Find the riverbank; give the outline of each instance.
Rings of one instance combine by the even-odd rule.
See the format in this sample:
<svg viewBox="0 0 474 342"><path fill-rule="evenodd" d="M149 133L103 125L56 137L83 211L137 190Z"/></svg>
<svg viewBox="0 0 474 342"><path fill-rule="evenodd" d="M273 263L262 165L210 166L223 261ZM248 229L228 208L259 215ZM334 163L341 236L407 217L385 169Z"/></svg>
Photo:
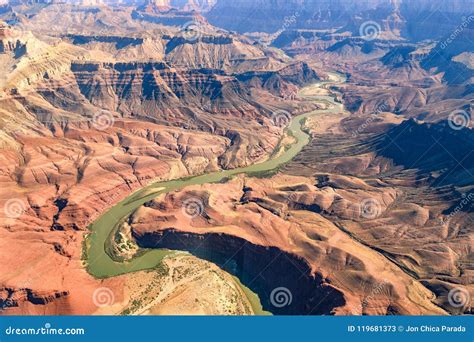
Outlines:
<svg viewBox="0 0 474 342"><path fill-rule="evenodd" d="M160 195L192 185L211 183L216 183L239 174L256 174L273 171L290 161L309 143L310 137L304 126L307 119L319 115L339 112L343 110L342 104L336 102L333 96L327 95L314 95L316 89L325 89L328 85L345 81L341 76L335 75L336 81L320 82L304 88L300 91L300 96L312 101L325 103L330 105L325 109L317 110L294 117L290 122L287 128L287 135L291 135L295 142L275 157L264 162L237 169L227 170L170 181L154 183L135 192L105 213L94 223L90 227L90 233L85 240L84 255L88 272L96 278L107 278L157 267L165 257L173 255L178 252L164 249L147 249L132 259L122 262L113 259L107 252L107 245L112 242L114 229L137 209L145 203ZM259 298L256 294L249 294L250 290L245 293L253 305L254 309L261 306L254 297Z"/></svg>

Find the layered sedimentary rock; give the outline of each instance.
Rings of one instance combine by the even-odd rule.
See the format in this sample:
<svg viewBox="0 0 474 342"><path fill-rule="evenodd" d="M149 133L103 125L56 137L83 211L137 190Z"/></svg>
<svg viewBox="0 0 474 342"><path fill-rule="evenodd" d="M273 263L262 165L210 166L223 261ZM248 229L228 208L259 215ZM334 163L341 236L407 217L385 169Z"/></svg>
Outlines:
<svg viewBox="0 0 474 342"><path fill-rule="evenodd" d="M264 0L260 1L239 0L230 2L219 1L207 15L208 20L214 25L241 32L276 32L291 29L331 29L342 28L358 35L361 24L368 21L377 22L384 33L393 32L404 37L417 40L438 38L455 29L463 20L463 14L472 13L473 3L467 0L444 1L440 0L432 1L419 1L415 2L408 0L403 1L375 0L363 1L347 0L333 1L335 0L275 1Z"/></svg>
<svg viewBox="0 0 474 342"><path fill-rule="evenodd" d="M398 193L393 189L376 189L361 181L348 178L334 179L334 183L317 182L315 186L303 178L280 175L267 180L239 178L225 184L192 187L158 198L135 213L131 219L133 233L140 245L187 250L202 258L218 263L241 278L244 283L260 295L264 308L275 313L296 314L303 312L307 314L386 314L390 313L405 314L443 313L430 302L432 295L418 283L375 252L353 240L321 214L327 213L357 220L363 219L360 203L361 198L371 197L379 200L384 211L396 198ZM270 293L278 284L290 290L293 296L293 303L283 308L272 306ZM192 218L183 214L182 203L191 197L203 200L203 211L199 217ZM381 285L383 290L369 293Z"/></svg>
<svg viewBox="0 0 474 342"><path fill-rule="evenodd" d="M472 187L472 161L468 156L472 139L471 129L455 131L447 123L433 124L420 124L410 120L401 123L391 122L388 130L380 122L385 115L381 115L369 125L355 116L342 121L345 133L330 138L319 136L286 168L286 172L296 175L318 175L322 173L341 174L360 178L374 184L386 183L396 187L400 196L387 208L381 200L365 201L367 211L362 221L354 220L335 212L332 221L344 231L373 249L382 253L390 260L395 261L399 267L436 294L434 302L452 313L471 312L472 304L472 266L469 262L472 252L472 211L471 207ZM463 301L457 304L452 301L453 293L463 292ZM459 146L459 155L454 150L453 145Z"/></svg>
<svg viewBox="0 0 474 342"><path fill-rule="evenodd" d="M400 124L392 119L389 130L380 123L377 130L364 130L351 134L357 118L347 118L340 123L347 133L329 134L315 133L314 140L280 174L269 179L256 179L243 176L223 184L194 186L156 198L135 212L129 220L133 234L139 244L145 247L155 246L189 251L202 258L215 262L248 282L248 286L259 294L265 309L278 313L310 312L384 314L442 314L438 306L451 313L469 313L472 306L472 266L469 262L472 252L472 181L472 158L464 158L459 166L460 155L468 155L470 130L454 131L447 125L421 125L411 120ZM303 266L295 266L302 274L317 282L325 279L320 286L333 288L335 292L327 295L334 300L311 308L298 307L300 302L311 303L314 295L306 292L304 283L281 280L295 297L295 303L280 310L271 305L270 292L278 282L268 274L257 282L255 277L261 270L257 261L273 254L276 248L296 265L303 260ZM287 279L279 273L292 269L279 260L267 268L278 279ZM189 216L183 208L191 198L202 206L199 215ZM458 305L453 304L452 293L463 293L463 302ZM455 156L447 156L453 145L466 147ZM355 143L363 136L370 137L367 143ZM390 276L380 270L388 268ZM433 152L423 158L427 150Z"/></svg>
<svg viewBox="0 0 474 342"><path fill-rule="evenodd" d="M227 71L237 64L241 74L255 70L255 59L269 60L262 51L234 37L220 42L220 35L196 42L175 42L181 34L151 38L146 33L133 35L85 34L72 33L64 37L45 38L37 34L3 24L0 55L3 71L0 115L2 119L1 144L1 217L2 263L6 264L1 282L1 306L5 313L72 314L86 314L96 312L95 291L104 287L112 291L117 306L124 300L124 277L100 282L94 279L84 271L82 257L83 239L88 225L106 210L135 190L153 181L172 179L246 165L268 158L280 140L282 129L272 123L272 112L281 109L296 113L314 109L313 105L291 99L286 94L293 93L298 86L317 79L317 75L303 63L283 61L263 63L259 70L268 70L278 83L267 84L262 80L266 75L255 74L251 82ZM205 49L201 61L209 63L196 70L193 65L173 66L173 60L184 61L185 53L179 49L194 46ZM50 16L55 4L44 12L39 12L36 20ZM236 54L243 59L233 64Z"/></svg>
<svg viewBox="0 0 474 342"><path fill-rule="evenodd" d="M472 159L469 154L472 149L472 21L461 16L470 11L471 2L449 1L390 2L380 0L361 2L221 1L206 15L213 1L165 1L129 2L126 7L91 3L85 6L18 1L0 7L0 16L10 24L0 24L0 183L0 258L4 268L0 283L0 304L3 314L78 314L145 313L174 313L173 308L182 307L184 312L209 314L204 303L195 304L179 294L182 286L194 294L204 281L193 278L165 288L171 296L147 308L135 307L130 292L136 279L142 286L148 278L124 276L100 281L85 273L82 251L87 226L111 206L147 183L249 165L267 159L280 143L280 152L292 138L282 138L282 128L274 124L273 114L283 111L288 117L317 108L297 97L299 87L319 79L329 70L340 70L348 76L347 84L332 88L351 112L352 116L311 118L304 124L314 141L277 175L263 179L240 177L218 184L191 187L154 199L132 215L129 222L138 244L189 250L234 274L259 295L265 308L278 314L447 314L472 313L470 299L455 307L451 304L453 290L472 297ZM215 285L210 292L220 303L212 313L251 313L244 298L227 311L226 299L243 293L227 272L221 271L198 273ZM226 19L225 28L277 32L258 41L211 26L204 17L212 23ZM271 303L271 293L279 282L293 292L293 306L278 308ZM182 213L182 203L190 196L202 201L203 214L191 219ZM375 37L364 37L360 30L365 21L373 21L381 27ZM97 293L110 298L107 308L98 308ZM328 89L319 89L318 95L329 95ZM452 112L458 116L453 129ZM262 271L266 276L252 281Z"/></svg>
<svg viewBox="0 0 474 342"><path fill-rule="evenodd" d="M351 14L374 7L385 1L382 0L373 0L361 2L340 0L341 1L318 1L314 0L298 1L277 1L275 2L263 0L255 1L242 0L233 2L219 1L206 16L213 25L243 32L262 31L273 32L284 29L289 25L306 28L305 25L314 28L324 28L341 26L351 18ZM296 17L292 22L287 19L292 17Z"/></svg>

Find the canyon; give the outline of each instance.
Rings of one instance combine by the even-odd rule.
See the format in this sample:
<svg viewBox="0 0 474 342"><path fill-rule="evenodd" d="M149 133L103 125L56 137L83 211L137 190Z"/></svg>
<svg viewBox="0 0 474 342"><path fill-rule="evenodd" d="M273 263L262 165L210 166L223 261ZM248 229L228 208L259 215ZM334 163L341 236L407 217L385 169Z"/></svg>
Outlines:
<svg viewBox="0 0 474 342"><path fill-rule="evenodd" d="M473 50L474 28L470 1L276 1L177 1L69 2L16 0L0 7L0 252L0 315L160 314L425 315L472 314L473 272L473 226L472 203L474 164L472 156ZM291 294L289 305L275 305L273 291L284 288ZM104 254L112 265L102 273L93 271L103 266L101 258L91 257L91 250ZM364 36L361 26L371 22L374 36ZM101 231L103 241L94 246L94 233ZM148 267L135 267L141 257ZM106 293L105 306L97 297ZM206 285L207 296L199 294Z"/></svg>

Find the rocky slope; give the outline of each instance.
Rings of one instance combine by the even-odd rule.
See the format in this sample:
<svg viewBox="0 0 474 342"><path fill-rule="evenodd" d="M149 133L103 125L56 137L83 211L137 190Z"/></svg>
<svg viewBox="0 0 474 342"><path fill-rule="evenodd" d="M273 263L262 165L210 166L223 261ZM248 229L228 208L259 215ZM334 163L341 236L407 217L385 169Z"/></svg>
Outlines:
<svg viewBox="0 0 474 342"><path fill-rule="evenodd" d="M83 239L88 225L108 208L135 190L153 181L171 179L245 165L268 158L280 140L283 130L272 123L272 112L286 109L290 114L310 110L315 106L287 97L304 83L316 80L317 76L306 64L295 61L271 61L263 51L234 37L220 44L220 36L205 38L196 42L180 41L181 33L174 28L152 39L147 32L104 34L76 33L73 25L68 35L41 35L42 17L54 20L51 13L55 5L46 7L21 28L2 24L0 57L4 73L0 97L1 136L0 205L4 210L0 211L2 250L0 257L5 268L0 287L1 311L10 314L89 314L97 311L96 292L104 287L112 291L115 302L126 303L129 299L124 292L126 277L103 281L93 279L83 268L82 253ZM179 61L185 61L187 47L198 47L202 52L198 65L179 65ZM24 29L29 25L40 27L32 33ZM96 25L97 13L107 13L108 9L100 9L92 19ZM249 78L247 73L261 71Z"/></svg>
<svg viewBox="0 0 474 342"><path fill-rule="evenodd" d="M274 1L260 0L256 1L242 0L229 2L225 1L219 1L207 15L208 20L214 25L241 32L263 31L268 32L275 32L283 28L289 24L301 28L325 28L341 26L351 18L351 15L374 7L384 2L383 0L373 0L361 2L355 1L348 2L344 0L332 1L327 0L323 1L312 0L298 1L294 0L290 1ZM291 18L294 15L296 22L287 23L285 19Z"/></svg>
<svg viewBox="0 0 474 342"><path fill-rule="evenodd" d="M447 2L442 0L431 1L427 0L418 1L402 0L398 1L380 0L359 1L351 0L331 0L277 1L263 0L257 1L240 0L231 2L225 1L219 1L207 15L208 20L214 25L241 32L275 32L291 29L331 29L340 28L358 35L361 24L368 21L377 22L382 31L393 36L400 36L418 41L425 39L442 37L448 32L452 32L463 20L463 15L473 12L473 3L468 0L456 0Z"/></svg>
<svg viewBox="0 0 474 342"><path fill-rule="evenodd" d="M472 2L408 1L391 2L375 0L361 2L317 1L220 1L206 14L213 1L131 1L125 6L30 3L18 0L0 8L0 41L0 249L0 262L4 267L0 282L1 314L106 314L123 312L180 313L252 313L232 273L259 295L264 308L278 314L472 314L472 185L473 161L470 155L472 148L472 23L462 21ZM154 199L134 213L127 222L137 243L145 247L166 247L194 252L200 259L170 260L177 272L133 275L98 281L85 272L82 252L88 225L111 206L148 183L243 166L262 161L291 140L275 122L275 114L294 115L316 108L296 95L300 86L328 77L327 70L338 70L347 74L348 83L334 88L337 101L344 101L352 115L317 117L304 123L314 140L290 163L273 175L234 178L221 183L190 187ZM294 306L276 307L270 298L278 283L290 290ZM155 302L141 292L157 275L164 290ZM259 41L212 26L204 16L213 24L225 19L225 29L278 32L254 35ZM360 35L361 23L372 20L381 27L375 40ZM199 201L201 212L192 218L183 211L183 204L190 198ZM196 296L204 282L210 286L207 297L192 302L182 291ZM453 305L453 293L461 293L462 305ZM180 272L199 274L180 282ZM220 303L211 310L200 300ZM314 95L329 95L329 89L318 89ZM147 299L146 309L135 303ZM104 307L98 300L99 295L107 300Z"/></svg>
<svg viewBox="0 0 474 342"><path fill-rule="evenodd" d="M442 37L439 42L411 43L407 42L389 42L381 40L359 40L350 37L322 50L303 50L308 54L305 60L309 60L316 56L320 57L324 65L343 69L351 75L348 83L344 88L344 97L346 104L351 111L359 115L370 115L382 112L392 112L403 116L431 122L456 118L465 121L465 126L470 126L473 99L472 84L471 48L467 43L472 35L472 23L461 29L459 34Z"/></svg>
<svg viewBox="0 0 474 342"><path fill-rule="evenodd" d="M190 187L157 198L136 211L129 219L133 234L139 244L146 247L155 246L189 251L200 257L217 263L247 281L247 285L260 295L264 308L275 313L289 314L298 312L348 314L442 314L440 307L453 314L470 313L472 306L472 266L469 261L472 255L472 161L469 155L472 134L471 130L453 131L447 124L427 125L410 120L399 124L387 115L385 124L371 125L371 129L353 135L353 127L359 125L356 118L349 117L340 122L339 133L328 133L328 129L315 124L314 139L279 175L263 179L239 177L226 183ZM286 280L282 273L288 274L295 268L312 281L321 282L321 288L330 289L333 301L303 308L300 303L312 303L314 294L306 291L305 284L292 275ZM293 294L293 304L283 308L276 308L269 299L276 283L272 275ZM279 253L286 256L267 267L268 274L257 281L255 275L262 271L257 261ZM191 216L183 208L190 198L201 204L199 213ZM452 293L465 293L461 305L453 304ZM464 146L453 157L454 146ZM283 266L289 258L294 266Z"/></svg>
<svg viewBox="0 0 474 342"><path fill-rule="evenodd" d="M430 303L431 294L418 283L386 261L383 257L363 245L352 240L331 222L322 216L323 211L360 221L360 198L370 197L379 199L384 209L398 197L396 189L385 188L383 192L363 182L347 177L334 177L324 184L317 181L315 185L303 178L280 175L267 180L237 179L225 184L193 187L157 199L135 213L131 219L133 233L140 245L186 250L220 265L232 265L229 270L243 279L244 283L259 294L265 309L275 313L292 314L390 314L439 314L443 312ZM294 299L289 307L279 308L272 305L270 295L277 283L290 290ZM182 202L191 197L201 199L204 207L200 217L192 218L183 214ZM384 289L375 295L370 295L371 290L381 285Z"/></svg>

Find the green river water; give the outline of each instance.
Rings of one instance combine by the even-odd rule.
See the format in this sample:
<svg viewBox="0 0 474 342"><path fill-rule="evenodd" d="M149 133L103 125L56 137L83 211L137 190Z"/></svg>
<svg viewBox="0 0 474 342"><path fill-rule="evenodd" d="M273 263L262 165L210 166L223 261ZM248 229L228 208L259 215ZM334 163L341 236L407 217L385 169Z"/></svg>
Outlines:
<svg viewBox="0 0 474 342"><path fill-rule="evenodd" d="M236 175L245 173L250 174L275 170L293 159L310 141L310 137L303 129L304 122L308 117L328 113L335 113L343 110L342 104L335 102L332 96L316 96L306 95L315 87L321 87L334 83L340 83L345 81L344 77L338 74L330 74L337 81L333 82L321 82L302 89L299 96L316 102L328 102L332 105L327 109L317 110L294 117L290 122L287 128L288 132L297 140L279 156L260 163L237 169L227 170L175 180L153 183L135 192L128 197L111 208L98 219L89 227L90 231L85 243L85 254L88 272L96 278L106 278L132 272L154 268L161 262L163 258L177 252L161 249L153 249L147 250L131 260L124 262L118 262L113 260L106 251L106 245L110 240L115 227L142 205L161 194L173 191L191 185L219 182Z"/></svg>

